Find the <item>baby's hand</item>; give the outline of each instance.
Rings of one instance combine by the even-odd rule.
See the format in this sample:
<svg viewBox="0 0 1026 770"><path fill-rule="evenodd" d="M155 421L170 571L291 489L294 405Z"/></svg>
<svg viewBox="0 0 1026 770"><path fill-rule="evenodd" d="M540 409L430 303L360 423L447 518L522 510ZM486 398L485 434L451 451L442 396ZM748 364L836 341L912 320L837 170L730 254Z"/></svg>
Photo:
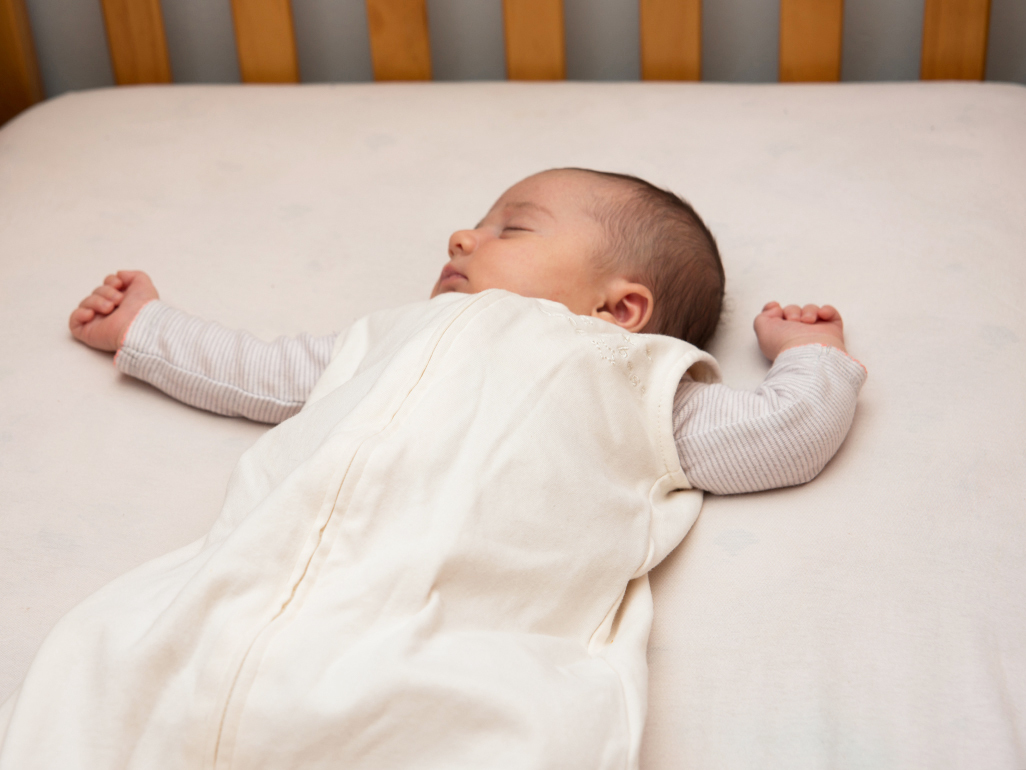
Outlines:
<svg viewBox="0 0 1026 770"><path fill-rule="evenodd" d="M841 317L836 309L829 305L821 306L811 304L800 307L792 304L782 309L778 302L769 302L755 319L754 326L761 350L770 361L774 361L777 356L786 349L800 345L814 343L836 347L846 352L843 339L843 325Z"/></svg>
<svg viewBox="0 0 1026 770"><path fill-rule="evenodd" d="M108 275L103 284L86 297L72 313L69 320L69 327L73 336L90 347L106 351L116 351L122 343L130 325L141 308L148 302L160 296L146 273L139 271L120 271L115 275Z"/></svg>

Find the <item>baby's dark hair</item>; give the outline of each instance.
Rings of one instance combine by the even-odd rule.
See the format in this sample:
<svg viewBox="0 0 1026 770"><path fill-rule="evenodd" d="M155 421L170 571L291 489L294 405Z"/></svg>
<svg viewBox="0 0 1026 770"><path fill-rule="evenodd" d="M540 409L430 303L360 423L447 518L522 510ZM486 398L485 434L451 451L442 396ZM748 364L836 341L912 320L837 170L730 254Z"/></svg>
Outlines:
<svg viewBox="0 0 1026 770"><path fill-rule="evenodd" d="M699 347L706 345L716 329L721 313L725 287L725 275L715 239L708 228L689 203L676 194L631 175L585 169L565 169L598 175L624 188L626 194L600 204L594 214L611 236L605 254L599 255L606 267L621 273L629 280L643 284L652 291L654 300L653 315L643 331L677 337Z"/></svg>

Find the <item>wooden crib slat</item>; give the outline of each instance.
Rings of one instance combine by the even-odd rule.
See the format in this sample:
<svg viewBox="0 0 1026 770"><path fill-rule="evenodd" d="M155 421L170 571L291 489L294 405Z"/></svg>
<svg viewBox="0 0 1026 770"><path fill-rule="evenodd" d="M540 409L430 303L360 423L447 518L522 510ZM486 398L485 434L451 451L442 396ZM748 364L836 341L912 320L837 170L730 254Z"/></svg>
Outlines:
<svg viewBox="0 0 1026 770"><path fill-rule="evenodd" d="M512 80L559 80L566 78L564 17L562 0L503 0L504 13L507 77Z"/></svg>
<svg viewBox="0 0 1026 770"><path fill-rule="evenodd" d="M432 74L427 10L425 0L366 0L368 21L374 76L376 81L406 81L431 80Z"/></svg>
<svg viewBox="0 0 1026 770"><path fill-rule="evenodd" d="M640 0L641 72L642 80L701 80L701 0Z"/></svg>
<svg viewBox="0 0 1026 770"><path fill-rule="evenodd" d="M990 0L925 0L920 79L956 79L983 80L985 72L990 10Z"/></svg>
<svg viewBox="0 0 1026 770"><path fill-rule="evenodd" d="M299 70L290 0L231 0L241 80L246 83L295 83L299 81Z"/></svg>
<svg viewBox="0 0 1026 770"><path fill-rule="evenodd" d="M45 97L27 14L23 0L0 0L0 125Z"/></svg>
<svg viewBox="0 0 1026 770"><path fill-rule="evenodd" d="M780 82L819 82L838 81L840 76L843 18L843 0L780 0L779 77Z"/></svg>
<svg viewBox="0 0 1026 770"><path fill-rule="evenodd" d="M102 0L108 41L115 80L118 85L157 83L170 83L172 79L169 56L160 4L160 0Z"/></svg>

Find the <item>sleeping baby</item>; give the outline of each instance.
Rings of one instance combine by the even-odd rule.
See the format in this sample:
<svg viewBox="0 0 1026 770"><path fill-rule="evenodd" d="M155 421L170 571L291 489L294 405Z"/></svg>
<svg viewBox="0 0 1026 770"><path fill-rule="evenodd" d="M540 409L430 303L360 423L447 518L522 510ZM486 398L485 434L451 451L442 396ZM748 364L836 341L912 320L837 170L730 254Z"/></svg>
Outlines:
<svg viewBox="0 0 1026 770"><path fill-rule="evenodd" d="M232 476L221 512L207 537L118 578L70 612L49 634L19 691L0 710L0 768L632 768L637 766L646 705L646 649L653 608L646 574L680 543L698 515L703 491L727 494L806 483L825 466L847 434L865 372L844 350L841 316L831 307L766 305L754 322L761 350L774 363L759 390L744 393L719 385L717 363L703 349L718 323L725 280L715 241L694 210L680 198L632 176L560 168L531 176L506 191L477 226L450 237L449 258L428 301L371 314L340 335L262 341L189 316L159 301L149 277L136 271L109 276L70 316L72 334L91 347L115 351L117 367L196 407L278 424L242 457Z"/></svg>

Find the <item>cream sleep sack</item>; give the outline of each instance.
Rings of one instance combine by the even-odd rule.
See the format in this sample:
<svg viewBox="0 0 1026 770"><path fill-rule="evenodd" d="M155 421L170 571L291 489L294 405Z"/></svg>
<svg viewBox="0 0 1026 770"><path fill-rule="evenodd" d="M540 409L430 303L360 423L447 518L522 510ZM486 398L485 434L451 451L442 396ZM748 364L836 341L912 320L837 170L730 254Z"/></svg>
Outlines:
<svg viewBox="0 0 1026 770"><path fill-rule="evenodd" d="M709 382L719 375L709 354L671 337L631 334L597 319L573 315L562 305L494 290L473 295L453 294L365 318L340 337L332 361L301 412L265 435L239 460L222 511L207 538L127 573L65 616L45 641L20 690L0 711L1 770L100 768L348 768L538 768L595 770L636 767L646 704L646 648L652 609L646 573L680 542L698 515L702 492L688 488L672 435L672 402L683 372Z"/></svg>

